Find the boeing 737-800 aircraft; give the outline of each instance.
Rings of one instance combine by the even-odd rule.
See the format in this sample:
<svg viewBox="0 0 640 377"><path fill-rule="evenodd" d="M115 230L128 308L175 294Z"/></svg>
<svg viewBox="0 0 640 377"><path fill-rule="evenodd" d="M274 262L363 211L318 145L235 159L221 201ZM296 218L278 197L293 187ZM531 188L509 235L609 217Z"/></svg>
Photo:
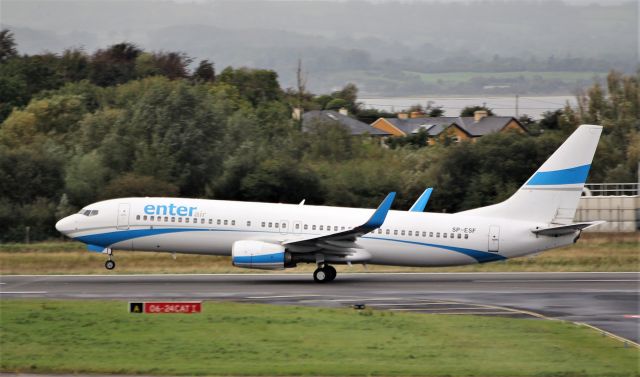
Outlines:
<svg viewBox="0 0 640 377"><path fill-rule="evenodd" d="M396 193L389 193L376 210L319 206L244 202L172 198L127 198L108 200L92 204L58 222L55 227L65 235L88 245L89 250L107 254L106 269L114 269L113 250L130 250L219 255L231 255L233 266L258 269L282 269L294 267L299 263L315 263L318 267L313 274L316 282L329 282L337 276L332 264L371 264L405 266L453 266L504 260L570 244L577 241L582 230L601 222L574 223L573 219L602 130L600 126L582 124L512 197L501 203L453 214L390 210ZM422 210L432 189L428 189L415 206Z"/></svg>

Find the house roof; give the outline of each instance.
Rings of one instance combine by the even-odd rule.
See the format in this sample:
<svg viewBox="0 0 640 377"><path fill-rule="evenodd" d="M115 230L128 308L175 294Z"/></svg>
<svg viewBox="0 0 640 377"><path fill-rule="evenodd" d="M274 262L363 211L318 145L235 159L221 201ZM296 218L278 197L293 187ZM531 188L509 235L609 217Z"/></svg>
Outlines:
<svg viewBox="0 0 640 377"><path fill-rule="evenodd" d="M386 118L384 119L403 132L408 135L416 133L423 129L425 129L430 136L434 136L442 132L445 128L453 123L458 117L424 117L422 118L410 118L406 119L392 118Z"/></svg>
<svg viewBox="0 0 640 377"><path fill-rule="evenodd" d="M309 128L313 123L330 122L338 123L344 127L353 135L358 135L367 134L379 136L384 136L389 135L389 133L382 131L356 119L332 110L312 110L314 111L305 112L302 116L302 127L303 131L309 131Z"/></svg>
<svg viewBox="0 0 640 377"><path fill-rule="evenodd" d="M475 123L475 117L431 117L403 119L393 118L386 118L384 119L408 135L416 133L421 129L426 129L429 135L434 136L440 133L450 125L455 125L471 136L482 136L494 132L499 132L515 118L504 116L488 116Z"/></svg>
<svg viewBox="0 0 640 377"><path fill-rule="evenodd" d="M474 117L458 117L454 123L470 135L473 136L482 136L491 133L500 131L516 118L504 116L487 116L476 122L475 121Z"/></svg>

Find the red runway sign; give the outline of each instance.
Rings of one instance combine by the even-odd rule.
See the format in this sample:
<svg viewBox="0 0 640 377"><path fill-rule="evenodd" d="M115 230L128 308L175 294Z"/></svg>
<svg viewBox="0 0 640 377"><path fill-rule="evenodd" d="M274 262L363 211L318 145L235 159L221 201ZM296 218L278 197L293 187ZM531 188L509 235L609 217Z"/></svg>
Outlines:
<svg viewBox="0 0 640 377"><path fill-rule="evenodd" d="M133 313L162 314L185 314L200 313L202 309L202 302L129 302L129 311Z"/></svg>

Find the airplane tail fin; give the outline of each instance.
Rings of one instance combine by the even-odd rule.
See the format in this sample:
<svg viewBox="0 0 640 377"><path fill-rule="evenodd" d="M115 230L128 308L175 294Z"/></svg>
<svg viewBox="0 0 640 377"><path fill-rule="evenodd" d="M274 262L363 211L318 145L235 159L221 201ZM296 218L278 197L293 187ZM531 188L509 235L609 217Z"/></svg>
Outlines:
<svg viewBox="0 0 640 377"><path fill-rule="evenodd" d="M571 224L591 165L602 130L602 126L592 125L581 125L547 160L526 182L517 192L504 202L494 205L463 212L467 214L515 219L557 224Z"/></svg>

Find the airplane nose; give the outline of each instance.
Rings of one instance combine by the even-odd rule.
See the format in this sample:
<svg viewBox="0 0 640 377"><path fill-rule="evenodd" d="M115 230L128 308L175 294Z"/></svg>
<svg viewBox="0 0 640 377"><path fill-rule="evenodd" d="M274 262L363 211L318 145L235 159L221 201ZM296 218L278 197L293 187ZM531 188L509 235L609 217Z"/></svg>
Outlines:
<svg viewBox="0 0 640 377"><path fill-rule="evenodd" d="M61 233L65 235L75 229L75 222L72 218L72 216L68 216L58 221L55 226L57 230Z"/></svg>

